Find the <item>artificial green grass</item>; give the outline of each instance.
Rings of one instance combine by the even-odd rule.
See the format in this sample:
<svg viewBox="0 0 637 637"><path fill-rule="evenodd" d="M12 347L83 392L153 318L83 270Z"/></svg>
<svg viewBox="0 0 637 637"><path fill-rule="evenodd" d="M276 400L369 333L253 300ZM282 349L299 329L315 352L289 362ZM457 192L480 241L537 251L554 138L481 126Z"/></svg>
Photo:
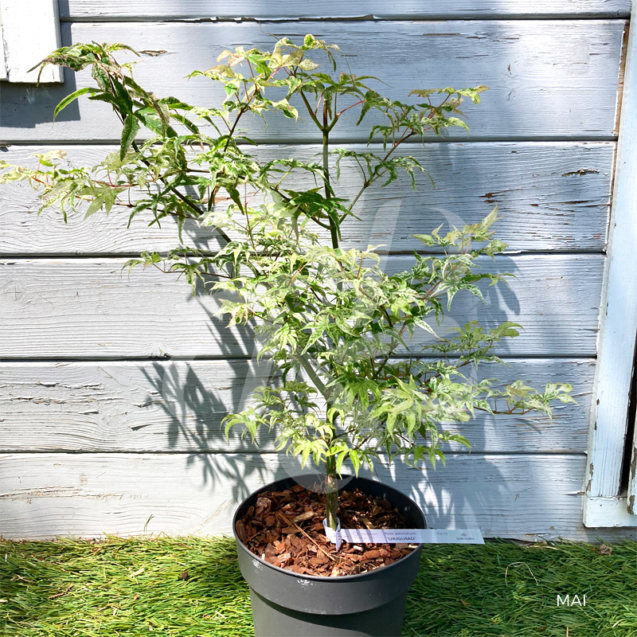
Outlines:
<svg viewBox="0 0 637 637"><path fill-rule="evenodd" d="M239 573L233 541L228 539L162 538L150 540L109 538L106 542L69 541L12 543L0 541L0 633L1 637L138 636L155 633L166 637L239 636L253 635L249 592ZM571 637L637 636L637 542L615 544L611 555L600 552L599 546L567 543L524 546L509 542L490 542L483 546L425 545L419 578L410 591L403 635L415 636L462 637L510 636ZM557 595L584 596L587 606L557 606Z"/></svg>

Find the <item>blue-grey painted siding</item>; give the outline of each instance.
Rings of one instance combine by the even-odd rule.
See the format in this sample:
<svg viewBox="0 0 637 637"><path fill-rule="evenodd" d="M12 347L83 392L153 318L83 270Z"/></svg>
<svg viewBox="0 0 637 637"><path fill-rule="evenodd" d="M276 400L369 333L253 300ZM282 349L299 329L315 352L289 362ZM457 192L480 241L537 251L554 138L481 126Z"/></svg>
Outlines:
<svg viewBox="0 0 637 637"><path fill-rule="evenodd" d="M538 384L560 379L574 384L578 405L558 409L553 423L540 419L478 419L466 433L475 443L473 455L454 448L445 470L415 471L402 467L379 476L413 493L425 507L432 526L480 526L486 534L523 538L556 536L592 539L580 523L582 489L616 130L616 109L628 0L505 2L466 0L449 7L447 2L362 2L353 11L346 3L330 1L306 10L288 3L120 0L65 0L60 3L65 43L81 40L121 41L160 55L147 54L137 74L159 94L178 94L197 103L212 104L220 95L205 81L184 82L183 76L192 69L210 67L220 50L242 44L268 45L267 31L282 35L316 34L342 44L356 73L371 72L387 80L395 95L417 86L489 84L492 88L478 109L467 108L473 135L412 147L430 167L437 189L424 184L417 192L389 190L368 197L366 218L350 244L387 243L389 268L405 263L414 247L409 234L438 225L473 222L497 203L502 213L501 232L511 252L490 266L518 274L510 290L492 291L486 308L461 303L448 324L473 318L521 321L528 329L506 352L511 367L504 374ZM98 217L64 226L53 213L35 217L36 199L22 185L0 190L0 476L0 536L13 537L142 533L151 512L155 516L147 532L208 533L227 531L234 502L264 480L298 470L294 462L273 455L267 437L258 451L235 438L226 444L217 427L225 412L248 402L251 388L266 372L248 360L252 354L251 333L224 331L211 317L215 299L191 296L184 282L140 272L121 278L124 257L149 248L170 249L177 236L170 228L161 235L140 223L126 231L126 219ZM52 122L52 108L63 95L89 82L82 74L58 88L0 85L0 151L5 159L23 161L43 147L64 147L76 163L95 161L119 135L107 108L83 100ZM292 135L275 119L265 132L253 125L250 132L264 143L260 157L282 152L307 157L316 139L303 125ZM351 123L340 131L343 144L365 141ZM192 239L214 248L214 240L192 229ZM180 319L178 325L163 318L168 306ZM265 28L254 21L277 19Z"/></svg>

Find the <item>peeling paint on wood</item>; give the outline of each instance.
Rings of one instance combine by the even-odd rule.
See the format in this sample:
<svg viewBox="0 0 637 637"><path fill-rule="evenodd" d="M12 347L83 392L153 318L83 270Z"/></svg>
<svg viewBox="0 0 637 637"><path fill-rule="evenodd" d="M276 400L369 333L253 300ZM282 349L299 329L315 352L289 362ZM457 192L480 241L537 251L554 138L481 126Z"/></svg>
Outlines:
<svg viewBox="0 0 637 637"><path fill-rule="evenodd" d="M218 306L215 298L207 293L192 296L189 286L176 275L163 274L154 269L133 271L129 277L122 270L125 259L109 259L0 261L0 322L3 326L0 359L46 358L207 357L251 357L254 353L254 334L248 327L227 329L224 321L214 314ZM518 356L589 356L594 355L603 262L600 255L529 255L516 257L479 258L484 271L508 272L514 275L509 284L484 288L485 303L469 294L459 295L437 331L442 334L467 321L476 320L489 328L509 319L525 326L520 336L497 347L498 352ZM384 257L386 272L398 272L410 267L413 257Z"/></svg>
<svg viewBox="0 0 637 637"><path fill-rule="evenodd" d="M140 50L139 53L153 57L155 57L168 53L168 51L166 50Z"/></svg>
<svg viewBox="0 0 637 637"><path fill-rule="evenodd" d="M443 223L443 228L479 222L497 203L501 215L496 228L498 238L506 242L511 250L601 251L604 247L609 205L614 143L532 143L494 143L413 145L401 150L402 154L412 155L427 168L435 183L434 188L426 177L421 178L417 190L413 192L407 177L385 189L371 189L361 202L362 220L344 225L345 247L384 244L383 250L411 252L424 246L411 235L429 231ZM160 229L138 216L128 229L128 210L83 219L83 214L71 215L67 225L58 212L49 210L37 217L38 202L34 192L26 183L3 186L0 190L0 254L39 255L102 253L129 254L149 249L166 251L179 245L176 226L165 220ZM252 153L263 162L281 156L290 156L312 161L320 148L312 146L266 146ZM65 148L73 165L94 165L115 148L95 146L72 146ZM219 248L212 232L188 223L183 231L188 243L213 250ZM45 152L53 147L13 146L1 156L6 162L22 164L33 162L32 154ZM344 159L342 177L337 187L342 196L353 196L360 185L358 172L348 170Z"/></svg>
<svg viewBox="0 0 637 637"><path fill-rule="evenodd" d="M209 69L221 51L241 44L272 47L272 36L297 36L312 32L318 37L342 44L352 73L374 75L386 83L387 96L405 98L411 88L490 85L479 106L464 104L473 139L566 138L606 139L613 135L621 47L625 20L469 21L442 22L375 22L371 38L369 23L296 22L272 25L266 30L256 23L207 24L150 23L62 24L63 45L78 41L123 42L145 50L171 49L172 54L146 59L136 66L136 80L160 96L177 95L190 104L211 106L222 101L224 94L222 87L202 77L184 80L193 69ZM68 74L66 86L29 89L8 85L2 89L3 108L0 117L0 140L43 142L47 140L119 140L119 124L109 105L84 99L66 108L53 124L53 107L69 92L93 84L88 72L75 75ZM249 136L278 143L285 141L318 141L316 131L308 120L291 127L283 116L269 118L267 132L259 117L245 122ZM355 126L356 117L345 118L333 131L333 137L345 141L367 141L363 130ZM465 130L450 132L450 139L467 139Z"/></svg>
<svg viewBox="0 0 637 637"><path fill-rule="evenodd" d="M577 175L581 176L591 174L598 174L600 170L592 168L582 168L575 171L567 172L562 174L562 177L567 177Z"/></svg>

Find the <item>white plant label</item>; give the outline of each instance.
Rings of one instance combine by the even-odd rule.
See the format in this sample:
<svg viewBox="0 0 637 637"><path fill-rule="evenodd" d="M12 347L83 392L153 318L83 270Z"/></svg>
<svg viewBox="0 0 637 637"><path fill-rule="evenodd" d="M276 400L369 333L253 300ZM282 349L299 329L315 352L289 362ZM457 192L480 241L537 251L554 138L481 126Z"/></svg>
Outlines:
<svg viewBox="0 0 637 637"><path fill-rule="evenodd" d="M340 523L336 531L329 528L324 519L323 523L327 538L336 545L338 551L343 541L350 543L394 543L417 544L485 544L480 529L403 529L396 530L378 529L340 529Z"/></svg>

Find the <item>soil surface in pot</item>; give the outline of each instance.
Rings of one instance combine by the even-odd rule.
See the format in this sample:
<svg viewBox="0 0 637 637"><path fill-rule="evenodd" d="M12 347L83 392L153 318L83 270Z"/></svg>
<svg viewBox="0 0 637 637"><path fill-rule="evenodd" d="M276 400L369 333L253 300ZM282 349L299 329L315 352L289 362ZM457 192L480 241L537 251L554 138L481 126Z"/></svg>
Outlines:
<svg viewBox="0 0 637 637"><path fill-rule="evenodd" d="M249 550L271 564L303 575L326 576L342 576L359 574L392 564L412 552L417 546L404 544L351 544L344 542L337 553L333 544L326 538L322 522L325 517L325 495L304 489L302 485L294 485L290 490L261 492L256 502L236 524L237 535ZM359 529L398 529L407 528L405 518L386 500L375 498L356 490L339 492L339 507L338 514L342 528Z"/></svg>

